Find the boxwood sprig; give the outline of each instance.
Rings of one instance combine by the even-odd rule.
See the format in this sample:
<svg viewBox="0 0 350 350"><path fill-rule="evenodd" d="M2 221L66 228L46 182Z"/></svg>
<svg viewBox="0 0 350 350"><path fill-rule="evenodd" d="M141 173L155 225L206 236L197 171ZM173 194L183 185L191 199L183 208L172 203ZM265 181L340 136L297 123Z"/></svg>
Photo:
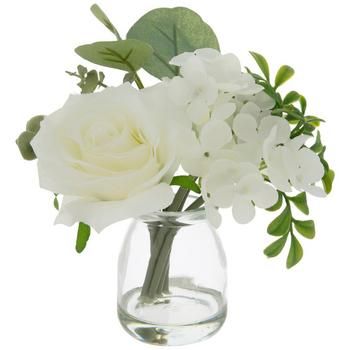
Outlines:
<svg viewBox="0 0 350 350"><path fill-rule="evenodd" d="M284 201L285 207L279 215L268 225L267 231L271 236L280 237L264 249L264 254L269 257L274 257L279 255L285 246L289 236L290 240L289 250L286 263L288 269L296 265L303 258L303 248L296 235L296 231L302 236L309 239L313 239L315 236L315 225L313 220L298 220L293 216L291 203L305 215L309 215L309 210L307 202L307 197L305 191L295 196L288 196L284 193L278 190L279 198L276 204L267 210L271 211L275 211L281 208Z"/></svg>

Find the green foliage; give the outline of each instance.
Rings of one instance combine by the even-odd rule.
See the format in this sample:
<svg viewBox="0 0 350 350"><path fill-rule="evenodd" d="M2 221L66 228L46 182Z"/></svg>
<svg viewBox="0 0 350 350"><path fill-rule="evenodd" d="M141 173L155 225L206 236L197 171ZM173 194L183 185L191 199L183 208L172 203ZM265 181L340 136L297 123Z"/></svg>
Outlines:
<svg viewBox="0 0 350 350"><path fill-rule="evenodd" d="M284 65L280 67L276 75L275 80L275 89L276 89L283 84L288 80L294 75L294 69L289 66L285 65Z"/></svg>
<svg viewBox="0 0 350 350"><path fill-rule="evenodd" d="M269 257L274 257L280 254L285 246L288 237L291 236L289 251L286 264L288 268L290 268L297 264L302 258L303 254L303 250L301 245L294 233L293 226L303 237L310 239L314 238L315 234L315 225L313 220L298 220L293 217L290 202L291 202L300 210L305 214L309 213L305 191L293 197L288 197L285 193L279 192L285 200L286 206L280 215L271 222L267 229L268 233L277 236L282 236L264 249L264 254Z"/></svg>
<svg viewBox="0 0 350 350"><path fill-rule="evenodd" d="M323 186L326 193L328 194L332 191L333 183L335 177L335 173L332 169L328 169L322 179Z"/></svg>
<svg viewBox="0 0 350 350"><path fill-rule="evenodd" d="M309 215L309 208L307 202L307 197L305 192L303 192L293 197L288 197L289 201L291 201L300 211L306 215Z"/></svg>
<svg viewBox="0 0 350 350"><path fill-rule="evenodd" d="M99 87L108 87L103 83L105 76L103 72L98 72L95 70L87 71L89 70L85 67L81 65L80 64L77 68L77 72L73 72L65 71L68 75L76 77L80 79L79 83L77 85L81 88L81 92L82 94L95 92L94 91Z"/></svg>
<svg viewBox="0 0 350 350"><path fill-rule="evenodd" d="M36 156L32 147L30 144L35 135L34 133L27 131L23 131L19 136L16 141L16 143L23 158L23 159L28 160L32 160L36 159Z"/></svg>
<svg viewBox="0 0 350 350"><path fill-rule="evenodd" d="M292 218L290 208L291 207L287 206L286 207L279 216L276 217L268 226L267 231L270 235L277 236L282 236L288 233L290 228Z"/></svg>
<svg viewBox="0 0 350 350"><path fill-rule="evenodd" d="M266 78L268 82L270 81L270 77L269 66L267 61L264 56L256 52L250 51L250 53L258 65L260 69Z"/></svg>
<svg viewBox="0 0 350 350"><path fill-rule="evenodd" d="M23 158L24 159L29 161L32 160L36 159L36 156L34 151L30 143L39 130L41 121L46 117L42 115L39 115L32 118L27 122L26 126L26 130L20 134L18 138L16 139L16 143Z"/></svg>
<svg viewBox="0 0 350 350"><path fill-rule="evenodd" d="M151 46L141 41L133 39L126 40L101 42L99 42L80 46L75 49L75 52L81 57L95 64L112 68L123 70L129 72L135 72L144 66L147 61L151 57L153 50Z"/></svg>
<svg viewBox="0 0 350 350"><path fill-rule="evenodd" d="M44 121L45 116L41 115L39 115L32 118L27 122L26 127L26 131L31 132L35 134L39 131L40 128L40 124L43 119Z"/></svg>
<svg viewBox="0 0 350 350"><path fill-rule="evenodd" d="M126 73L123 79L123 83L130 82L128 83L132 83L134 82L136 77L135 78L135 73L131 72L127 72L129 73Z"/></svg>
<svg viewBox="0 0 350 350"><path fill-rule="evenodd" d="M81 222L80 221L78 228L76 243L76 250L79 254L80 253L84 250L86 246L90 236L91 230L90 226L87 225Z"/></svg>
<svg viewBox="0 0 350 350"><path fill-rule="evenodd" d="M104 12L103 11L97 4L95 4L91 6L91 11L98 20L109 30L115 35L118 40L121 40L120 36L116 28L115 27Z"/></svg>
<svg viewBox="0 0 350 350"><path fill-rule="evenodd" d="M280 253L283 249L286 243L288 236L288 234L285 234L280 238L275 241L271 244L265 248L264 253L266 256L271 257L275 257L280 254Z"/></svg>
<svg viewBox="0 0 350 350"><path fill-rule="evenodd" d="M278 199L276 203L272 206L271 207L266 209L268 211L276 211L280 209L283 203L283 197L280 191L278 193Z"/></svg>
<svg viewBox="0 0 350 350"><path fill-rule="evenodd" d="M303 255L303 249L300 243L293 233L292 235L291 233L291 239L289 253L287 259L287 267L288 269L294 266L302 259Z"/></svg>
<svg viewBox="0 0 350 350"><path fill-rule="evenodd" d="M200 188L196 182L196 178L192 176L188 176L182 175L184 176L174 176L171 182L171 185L179 186L197 193L199 193L201 192Z"/></svg>
<svg viewBox="0 0 350 350"><path fill-rule="evenodd" d="M182 7L174 8L161 8L153 10L147 13L142 17L132 26L127 34L127 39L137 39L149 44L154 50L152 57L145 63L144 68L150 74L160 79L164 77L172 77L178 74L178 68L169 64L170 59L184 52L191 52L200 48L210 48L219 49L219 44L215 34L208 24L206 24L198 14L189 9Z"/></svg>
<svg viewBox="0 0 350 350"><path fill-rule="evenodd" d="M283 100L283 104L286 105L292 104L300 99L300 94L298 92L294 91L290 91L285 97Z"/></svg>
<svg viewBox="0 0 350 350"><path fill-rule="evenodd" d="M315 225L313 220L307 220L303 221L297 220L294 219L293 222L295 229L302 235L307 238L311 239L315 237Z"/></svg>
<svg viewBox="0 0 350 350"><path fill-rule="evenodd" d="M57 193L54 193L54 197L55 195L53 203L55 209L58 210L59 210L59 206L58 195Z"/></svg>

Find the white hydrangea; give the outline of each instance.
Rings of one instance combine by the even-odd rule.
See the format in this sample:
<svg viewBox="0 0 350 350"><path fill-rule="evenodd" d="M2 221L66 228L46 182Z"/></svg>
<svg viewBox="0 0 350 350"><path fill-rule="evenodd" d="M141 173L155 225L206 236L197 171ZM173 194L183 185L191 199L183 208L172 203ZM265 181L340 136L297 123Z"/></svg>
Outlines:
<svg viewBox="0 0 350 350"><path fill-rule="evenodd" d="M184 116L185 121L179 129L179 156L183 169L190 174L201 178L202 195L204 199L207 215L211 223L216 227L220 225L221 219L218 209L232 207L232 215L238 223L247 223L252 220L255 214L255 207L268 208L277 202L277 189L286 192L296 189L320 196L324 195L323 190L314 184L322 178L324 170L318 156L304 145L307 138L303 135L290 140L291 129L287 121L280 117L271 115L271 110L275 105L275 101L263 91L262 87L256 84L251 75L242 72L238 58L232 54L223 55L213 49L199 49L192 53L184 53L173 58L170 63L180 67L180 76L162 82L167 85L168 97L177 114ZM271 183L266 182L263 175L268 176Z"/></svg>

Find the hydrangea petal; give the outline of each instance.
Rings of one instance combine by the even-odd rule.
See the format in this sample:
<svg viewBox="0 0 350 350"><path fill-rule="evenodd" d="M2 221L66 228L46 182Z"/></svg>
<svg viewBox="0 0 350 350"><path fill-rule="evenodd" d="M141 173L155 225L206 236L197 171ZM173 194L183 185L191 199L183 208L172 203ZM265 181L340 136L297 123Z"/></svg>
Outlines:
<svg viewBox="0 0 350 350"><path fill-rule="evenodd" d="M235 195L233 199L232 214L234 218L238 223L242 224L246 224L250 222L254 218L255 214L255 208L251 201L242 196L236 195Z"/></svg>
<svg viewBox="0 0 350 350"><path fill-rule="evenodd" d="M234 118L233 123L233 130L236 135L242 140L247 142L252 141L256 141L257 139L257 123L254 117L249 114L244 113L240 113Z"/></svg>
<svg viewBox="0 0 350 350"><path fill-rule="evenodd" d="M213 117L211 118L217 119L224 120L232 116L236 109L236 105L233 103L225 103L214 107L214 109L211 115Z"/></svg>
<svg viewBox="0 0 350 350"><path fill-rule="evenodd" d="M200 133L200 141L205 152L209 152L214 151L219 149L231 141L232 137L232 133L230 127L224 121L212 119L208 123L204 125Z"/></svg>

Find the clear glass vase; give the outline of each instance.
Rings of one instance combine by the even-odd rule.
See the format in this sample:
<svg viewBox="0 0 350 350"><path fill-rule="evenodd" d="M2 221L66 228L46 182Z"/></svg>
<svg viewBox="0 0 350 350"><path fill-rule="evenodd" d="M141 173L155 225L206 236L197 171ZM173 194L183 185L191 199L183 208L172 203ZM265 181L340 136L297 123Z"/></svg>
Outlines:
<svg viewBox="0 0 350 350"><path fill-rule="evenodd" d="M160 212L145 216L133 221L127 234L119 257L118 274L118 315L121 323L128 333L138 339L147 343L162 345L182 345L197 342L206 338L217 332L225 321L227 308L225 295L226 283L226 259L218 234L208 224L203 208L185 212Z"/></svg>

